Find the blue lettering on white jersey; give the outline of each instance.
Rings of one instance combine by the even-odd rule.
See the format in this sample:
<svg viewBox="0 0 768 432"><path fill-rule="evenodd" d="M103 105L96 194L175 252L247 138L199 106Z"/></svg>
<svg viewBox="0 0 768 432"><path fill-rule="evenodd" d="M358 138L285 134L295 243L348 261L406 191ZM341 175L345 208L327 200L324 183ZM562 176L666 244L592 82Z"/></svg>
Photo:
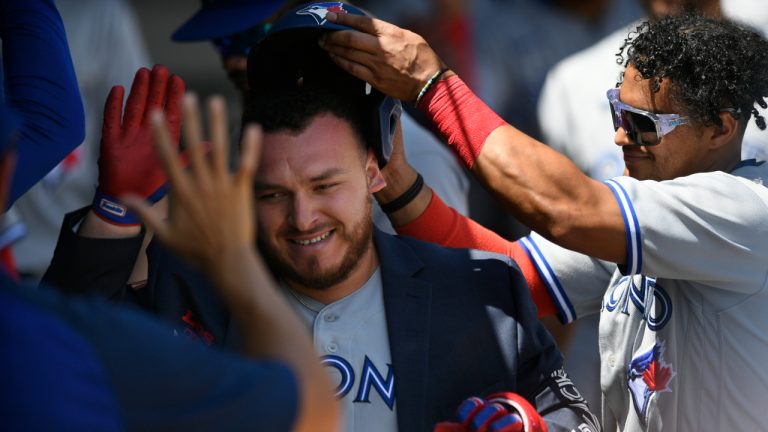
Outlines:
<svg viewBox="0 0 768 432"><path fill-rule="evenodd" d="M664 289L656 283L656 278L642 275L638 276L623 276L610 288L602 306L609 312L619 312L629 316L629 308L630 302L641 313L649 329L653 331L659 331L668 323L672 315L673 305L670 297ZM636 283L636 277L640 277L640 282Z"/></svg>
<svg viewBox="0 0 768 432"><path fill-rule="evenodd" d="M395 401L395 380L393 371L391 365L387 363L387 368L386 377L380 372L369 358L365 356L357 392L353 403L370 403L370 395L372 387L379 394L381 398L390 410L393 410ZM337 386L335 396L340 399L344 398L354 386L356 379L354 369L348 361L341 356L333 355L326 355L321 358L321 365L333 368L340 374L340 381Z"/></svg>
<svg viewBox="0 0 768 432"><path fill-rule="evenodd" d="M336 389L335 396L340 399L347 395L354 384L355 378L354 370L348 361L342 357L333 355L327 355L322 357L321 362L322 365L337 369L342 379Z"/></svg>
<svg viewBox="0 0 768 432"><path fill-rule="evenodd" d="M373 386L390 409L390 411L393 407L395 398L394 391L394 375L390 364L388 367L386 379L385 380L367 356L365 356L363 371L361 374L361 381L358 390L357 396L353 402L363 402L370 403L369 398L371 386Z"/></svg>

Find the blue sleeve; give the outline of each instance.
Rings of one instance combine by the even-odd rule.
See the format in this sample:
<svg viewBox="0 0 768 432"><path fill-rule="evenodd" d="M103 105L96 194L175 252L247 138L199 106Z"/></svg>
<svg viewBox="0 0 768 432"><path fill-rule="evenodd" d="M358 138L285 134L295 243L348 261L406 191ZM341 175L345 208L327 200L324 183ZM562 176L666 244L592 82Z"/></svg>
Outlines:
<svg viewBox="0 0 768 432"><path fill-rule="evenodd" d="M137 311L119 307L97 299L72 298L44 288L16 288L14 293L65 323L87 342L98 357L121 412L121 417L127 430L244 431L248 430L283 431L291 429L298 409L298 388L294 375L285 365L272 361L254 361L174 335L173 329Z"/></svg>
<svg viewBox="0 0 768 432"><path fill-rule="evenodd" d="M3 280L0 290L0 352L4 353L0 358L0 414L4 431L40 431L47 430L102 431L108 432L124 430L119 408L109 384L104 370L94 351L84 339L60 320L5 289L11 281ZM45 414L41 416L41 409L45 409Z"/></svg>
<svg viewBox="0 0 768 432"><path fill-rule="evenodd" d="M18 159L12 185L9 206L26 191L43 177L83 141L85 132L84 111L62 21L52 0L0 0L0 38L2 42L3 65L7 103L23 118L17 141Z"/></svg>

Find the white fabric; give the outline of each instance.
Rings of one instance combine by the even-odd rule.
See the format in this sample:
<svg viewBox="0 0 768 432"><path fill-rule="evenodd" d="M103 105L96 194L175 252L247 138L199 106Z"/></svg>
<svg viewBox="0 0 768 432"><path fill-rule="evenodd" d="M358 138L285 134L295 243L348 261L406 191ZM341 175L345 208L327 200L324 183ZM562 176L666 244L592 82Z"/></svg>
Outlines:
<svg viewBox="0 0 768 432"><path fill-rule="evenodd" d="M56 4L62 16L84 106L86 118L86 139L75 151L74 164L62 163L19 199L12 208L29 228L28 235L14 246L14 253L19 271L40 278L51 260L64 214L86 205L93 199L98 173L97 162L104 104L112 85L123 85L128 93L137 68L151 66L138 24L131 8L121 0L57 0Z"/></svg>
<svg viewBox="0 0 768 432"><path fill-rule="evenodd" d="M591 261L576 253L560 248L537 236L532 238L578 314L587 313L596 292L603 289L600 326L601 384L603 391L603 425L606 430L765 430L765 405L768 395L768 323L763 317L768 304L768 245L765 241L768 229L768 165L740 167L731 174L719 172L703 173L664 182L640 181L626 177L615 178L612 185L626 198L621 205L625 215L635 213L638 229L627 229L628 236L634 236L639 244L634 260L636 273L628 273L630 264L617 269L606 290L604 274L595 270L595 265L584 265L580 275L578 266ZM638 374L630 376L630 364L647 352L650 367L637 367Z"/></svg>
<svg viewBox="0 0 768 432"><path fill-rule="evenodd" d="M721 0L721 6L723 13L731 19L750 25L762 31L764 35L768 36L768 8L765 8L765 0Z"/></svg>
<svg viewBox="0 0 768 432"><path fill-rule="evenodd" d="M314 345L329 373L333 384L343 388L346 392L341 399L344 422L344 431L384 431L389 432L398 430L394 396L396 380L393 374L383 296L383 288L380 270L377 270L363 286L350 295L331 304L324 305L284 287L285 297L306 325L313 338ZM352 373L342 374L340 369L351 369ZM385 400L385 396L391 396L391 408ZM365 369L367 361L375 367Z"/></svg>

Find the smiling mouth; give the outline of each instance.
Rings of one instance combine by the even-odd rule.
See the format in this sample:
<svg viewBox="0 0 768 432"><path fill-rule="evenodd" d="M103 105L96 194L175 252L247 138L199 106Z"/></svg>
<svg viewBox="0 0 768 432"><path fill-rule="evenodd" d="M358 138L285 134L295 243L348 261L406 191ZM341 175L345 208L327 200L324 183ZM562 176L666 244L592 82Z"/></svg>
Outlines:
<svg viewBox="0 0 768 432"><path fill-rule="evenodd" d="M330 230L316 237L304 240L294 239L289 240L296 244L303 246L308 246L322 241L328 238L332 234L334 230Z"/></svg>
<svg viewBox="0 0 768 432"><path fill-rule="evenodd" d="M647 153L639 152L628 151L624 151L623 156L625 160L635 160L646 159L650 159L649 155Z"/></svg>

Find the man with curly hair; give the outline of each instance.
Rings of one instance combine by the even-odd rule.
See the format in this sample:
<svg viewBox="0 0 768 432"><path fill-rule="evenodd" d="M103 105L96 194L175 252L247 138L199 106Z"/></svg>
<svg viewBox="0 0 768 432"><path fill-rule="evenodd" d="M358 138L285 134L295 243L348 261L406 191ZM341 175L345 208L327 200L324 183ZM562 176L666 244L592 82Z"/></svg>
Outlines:
<svg viewBox="0 0 768 432"><path fill-rule="evenodd" d="M601 182L588 178L567 158L502 121L450 71L419 36L378 21L338 15L327 19L362 30L328 35L323 44L341 66L389 95L417 101L471 171L505 203L513 215L533 229L534 233L514 244L498 238L448 209L425 187L408 206L392 216L399 232L456 246L474 246L514 256L525 272L540 315L557 314L565 323L587 314L600 312L601 385L603 392L603 423L606 430L764 430L765 403L768 392L768 321L761 318L768 304L768 165L754 160L739 160L743 134L751 116L761 130L767 125L754 106L765 107L768 93L768 42L755 32L732 23L688 15L647 22L630 34L621 50L625 72L620 86L607 91L618 146L622 148L627 175ZM407 190L416 175L405 163L388 166L387 187L377 198L387 201Z"/></svg>

